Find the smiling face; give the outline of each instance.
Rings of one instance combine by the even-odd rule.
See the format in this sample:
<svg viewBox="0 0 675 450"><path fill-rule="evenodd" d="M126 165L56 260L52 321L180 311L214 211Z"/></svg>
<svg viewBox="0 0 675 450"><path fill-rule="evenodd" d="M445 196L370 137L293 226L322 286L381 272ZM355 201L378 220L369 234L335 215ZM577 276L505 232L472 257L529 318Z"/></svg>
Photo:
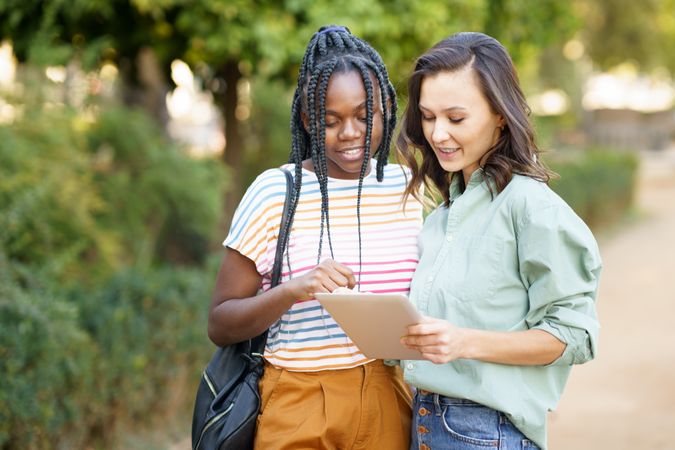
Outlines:
<svg viewBox="0 0 675 450"><path fill-rule="evenodd" d="M366 114L366 91L360 74L355 71L349 71L340 73L334 73L328 82L325 104L326 111L325 120L325 152L328 176L333 178L346 179L358 179L360 174L365 154L365 145L367 125ZM376 151L382 139L383 127L383 116L379 88L373 77L371 77L374 86L373 121L370 150L370 156Z"/></svg>
<svg viewBox="0 0 675 450"><path fill-rule="evenodd" d="M466 184L472 173L480 167L481 159L496 142L504 122L501 116L493 112L479 86L473 69L468 67L452 72L444 71L424 78L421 84L419 105L422 121L422 128L425 138L434 152L442 168L448 172L462 172Z"/></svg>

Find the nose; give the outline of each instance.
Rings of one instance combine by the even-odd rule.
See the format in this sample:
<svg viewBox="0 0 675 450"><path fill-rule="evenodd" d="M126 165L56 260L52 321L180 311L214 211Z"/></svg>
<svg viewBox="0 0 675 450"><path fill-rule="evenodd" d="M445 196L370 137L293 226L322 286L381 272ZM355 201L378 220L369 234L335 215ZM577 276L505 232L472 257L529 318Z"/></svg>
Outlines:
<svg viewBox="0 0 675 450"><path fill-rule="evenodd" d="M358 139L362 137L364 133L365 124L357 120L345 120L343 126L340 131L340 138L347 141L352 140Z"/></svg>
<svg viewBox="0 0 675 450"><path fill-rule="evenodd" d="M436 120L433 125L433 129L431 135L432 140L434 144L439 144L443 143L449 139L450 135L449 131L442 121Z"/></svg>

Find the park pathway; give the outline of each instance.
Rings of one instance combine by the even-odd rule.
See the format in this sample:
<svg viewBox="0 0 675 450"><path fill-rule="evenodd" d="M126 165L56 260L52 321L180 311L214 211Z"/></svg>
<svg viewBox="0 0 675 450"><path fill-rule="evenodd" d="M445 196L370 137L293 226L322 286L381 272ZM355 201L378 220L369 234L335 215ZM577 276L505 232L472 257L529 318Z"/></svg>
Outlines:
<svg viewBox="0 0 675 450"><path fill-rule="evenodd" d="M599 293L598 311L601 324L599 354L594 361L574 368L565 392L557 410L550 415L549 450L675 450L675 438L671 435L675 430L675 147L667 151L643 153L637 196L638 220L612 234L599 237L604 266Z"/></svg>

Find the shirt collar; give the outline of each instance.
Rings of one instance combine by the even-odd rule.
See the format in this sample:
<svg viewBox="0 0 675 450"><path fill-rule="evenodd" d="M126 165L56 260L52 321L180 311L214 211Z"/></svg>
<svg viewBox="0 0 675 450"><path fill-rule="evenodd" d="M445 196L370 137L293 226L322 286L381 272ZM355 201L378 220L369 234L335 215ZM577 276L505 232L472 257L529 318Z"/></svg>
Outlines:
<svg viewBox="0 0 675 450"><path fill-rule="evenodd" d="M463 176L462 172L457 172L453 175L449 190L449 198L451 202L455 201L455 200L464 193L460 190L461 182ZM485 179L485 174L483 168L478 168L473 172L471 176L464 192L470 191L471 190L482 183Z"/></svg>

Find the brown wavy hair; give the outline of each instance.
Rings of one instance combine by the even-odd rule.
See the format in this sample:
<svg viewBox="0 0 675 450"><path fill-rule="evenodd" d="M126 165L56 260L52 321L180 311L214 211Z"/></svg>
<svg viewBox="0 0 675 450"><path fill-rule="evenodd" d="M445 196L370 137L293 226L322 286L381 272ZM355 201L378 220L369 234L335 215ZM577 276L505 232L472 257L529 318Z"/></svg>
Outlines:
<svg viewBox="0 0 675 450"><path fill-rule="evenodd" d="M441 166L423 133L419 105L421 84L425 77L444 72L453 72L461 70L468 66L473 69L481 90L493 112L502 116L505 124L496 143L481 160L480 164L486 176L493 180L498 195L506 186L516 172L547 183L555 175L542 164L539 157L540 151L535 143L533 127L529 119L530 110L520 86L514 65L506 49L494 38L478 32L461 32L453 35L439 42L417 59L414 70L408 81L408 104L403 115L402 126L397 141L397 158L412 169L412 177L405 193L421 200L420 189L423 183L431 194L435 191L443 197L444 205L449 206L449 187L453 177L459 176L462 190L466 188L461 172L448 173Z"/></svg>

